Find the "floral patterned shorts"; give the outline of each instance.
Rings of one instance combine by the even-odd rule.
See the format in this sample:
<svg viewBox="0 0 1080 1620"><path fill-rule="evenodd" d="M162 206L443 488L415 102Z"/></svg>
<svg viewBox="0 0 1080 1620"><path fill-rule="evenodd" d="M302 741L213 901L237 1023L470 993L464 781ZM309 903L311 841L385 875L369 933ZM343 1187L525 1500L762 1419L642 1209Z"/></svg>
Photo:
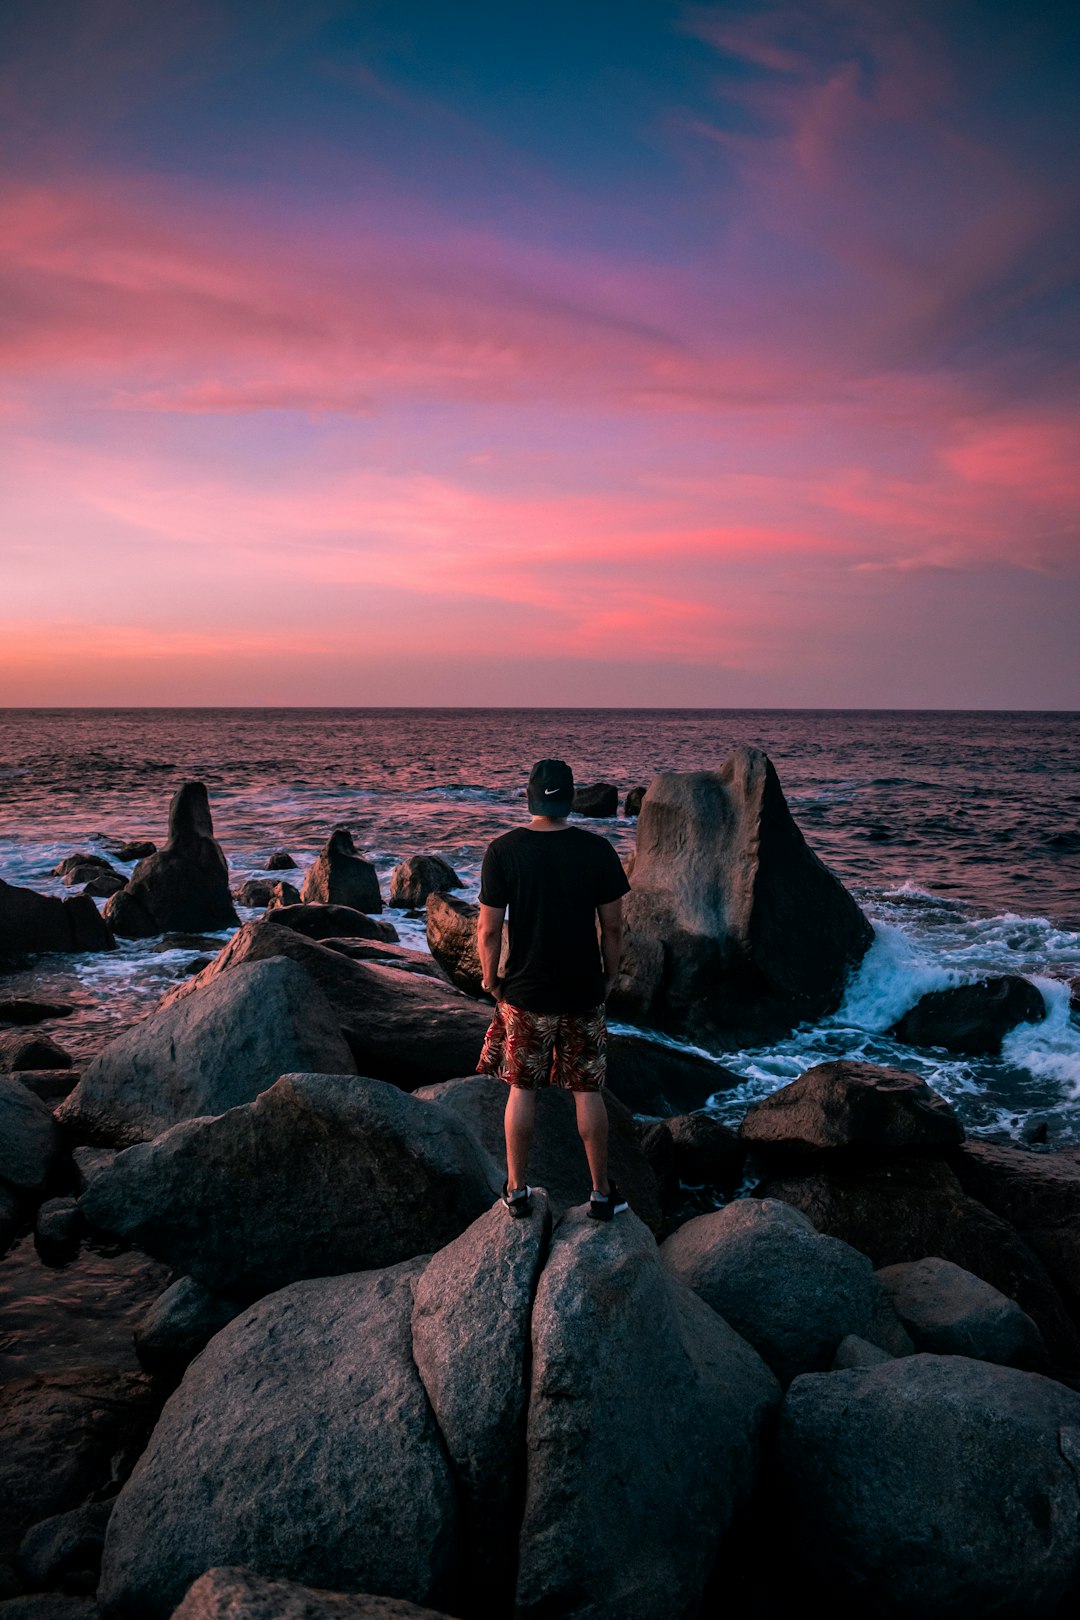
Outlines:
<svg viewBox="0 0 1080 1620"><path fill-rule="evenodd" d="M606 1072L607 1033L604 1004L581 1014L535 1013L499 1001L484 1041L476 1072L493 1075L518 1088L532 1090L552 1085L575 1092L596 1092L603 1086Z"/></svg>

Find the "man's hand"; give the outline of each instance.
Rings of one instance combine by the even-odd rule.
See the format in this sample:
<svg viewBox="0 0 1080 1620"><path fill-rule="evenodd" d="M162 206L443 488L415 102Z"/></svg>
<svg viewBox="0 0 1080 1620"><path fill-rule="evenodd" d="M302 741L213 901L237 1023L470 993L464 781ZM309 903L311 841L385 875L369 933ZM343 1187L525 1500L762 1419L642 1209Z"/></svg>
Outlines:
<svg viewBox="0 0 1080 1620"><path fill-rule="evenodd" d="M502 1000L502 995L503 979L497 979L491 983L483 982L481 987L484 992L490 995L497 1001Z"/></svg>

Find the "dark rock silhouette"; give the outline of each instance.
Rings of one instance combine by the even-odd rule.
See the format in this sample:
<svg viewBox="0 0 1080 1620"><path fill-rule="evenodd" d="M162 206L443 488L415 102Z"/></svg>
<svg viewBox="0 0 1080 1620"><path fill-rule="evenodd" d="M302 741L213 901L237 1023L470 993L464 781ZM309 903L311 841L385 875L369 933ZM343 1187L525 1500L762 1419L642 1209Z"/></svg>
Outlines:
<svg viewBox="0 0 1080 1620"><path fill-rule="evenodd" d="M192 1359L204 1349L211 1338L246 1308L247 1303L216 1294L189 1276L183 1276L168 1287L153 1303L134 1332L135 1348L140 1363L149 1374L177 1383Z"/></svg>
<svg viewBox="0 0 1080 1620"><path fill-rule="evenodd" d="M11 1031L0 1031L0 1071L60 1070L72 1067L72 1057L48 1035L15 1030Z"/></svg>
<svg viewBox="0 0 1080 1620"><path fill-rule="evenodd" d="M125 843L117 850L116 858L124 862L136 861L156 853L157 846L152 840L132 840Z"/></svg>
<svg viewBox="0 0 1080 1620"><path fill-rule="evenodd" d="M277 926L289 928L311 939L368 939L390 944L398 942L400 937L396 928L389 920L373 916L346 905L297 901L287 903L269 902L270 918Z"/></svg>
<svg viewBox="0 0 1080 1620"><path fill-rule="evenodd" d="M262 907L299 905L300 901L300 893L293 885L286 882L255 878L247 880L235 893L234 897L237 905L248 907Z"/></svg>
<svg viewBox="0 0 1080 1620"><path fill-rule="evenodd" d="M641 804L647 789L647 785L640 785L629 789L625 797L623 808L623 816L630 818L636 818L640 813Z"/></svg>
<svg viewBox="0 0 1080 1620"><path fill-rule="evenodd" d="M269 854L264 868L269 871L288 870L296 868L297 864L289 852L285 850L277 850Z"/></svg>
<svg viewBox="0 0 1080 1620"><path fill-rule="evenodd" d="M906 1044L922 1047L942 1047L957 1054L983 1056L1000 1054L1003 1038L1020 1023L1039 1023L1047 1014L1041 993L1032 982L1018 975L1004 975L927 993L892 1028L891 1033Z"/></svg>
<svg viewBox="0 0 1080 1620"><path fill-rule="evenodd" d="M229 892L227 860L215 838L206 785L195 781L183 784L170 804L168 841L161 849L139 861L126 886L107 902L104 913L116 933L122 937L145 938L171 930L195 932L228 928L239 921Z"/></svg>
<svg viewBox="0 0 1080 1620"><path fill-rule="evenodd" d="M384 908L374 865L358 855L352 836L347 828L339 827L333 832L306 876L301 891L302 901L338 904L366 913L380 913Z"/></svg>
<svg viewBox="0 0 1080 1620"><path fill-rule="evenodd" d="M417 855L408 858L394 869L391 880L389 902L390 906L407 908L424 906L430 894L436 891L445 891L462 887L461 880L451 865L438 855Z"/></svg>
<svg viewBox="0 0 1080 1620"><path fill-rule="evenodd" d="M434 892L428 895L426 903L426 937L431 954L448 979L466 994L478 998L482 993L482 971L477 944L478 905L441 892ZM508 930L504 921L501 967L508 947Z"/></svg>
<svg viewBox="0 0 1080 1620"><path fill-rule="evenodd" d="M7 1023L22 1026L33 1025L47 1020L69 1016L76 1011L73 1004L38 1000L34 998L16 997L0 1000L0 1024Z"/></svg>
<svg viewBox="0 0 1080 1620"><path fill-rule="evenodd" d="M575 788L573 799L573 813L580 816L596 818L609 818L618 815L618 787L613 784L600 782L593 784L583 785Z"/></svg>
<svg viewBox="0 0 1080 1620"><path fill-rule="evenodd" d="M15 1189L32 1189L40 1187L46 1182L59 1157L60 1139L51 1110L16 1077L0 1074L0 1181Z"/></svg>
<svg viewBox="0 0 1080 1620"><path fill-rule="evenodd" d="M101 951L115 948L112 932L89 896L79 895L61 899L9 884L0 879L0 955L16 956L54 951L63 952Z"/></svg>
<svg viewBox="0 0 1080 1620"><path fill-rule="evenodd" d="M897 1150L926 1149L940 1151L960 1144L965 1132L951 1105L916 1074L847 1059L817 1065L750 1107L740 1126L740 1138L754 1153L802 1158L845 1149Z"/></svg>

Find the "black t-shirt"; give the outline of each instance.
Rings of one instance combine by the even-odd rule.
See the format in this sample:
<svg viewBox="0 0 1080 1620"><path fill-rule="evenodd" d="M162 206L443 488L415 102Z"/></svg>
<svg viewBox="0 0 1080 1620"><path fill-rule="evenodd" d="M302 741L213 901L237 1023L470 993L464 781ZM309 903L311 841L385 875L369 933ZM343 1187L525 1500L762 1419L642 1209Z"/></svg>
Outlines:
<svg viewBox="0 0 1080 1620"><path fill-rule="evenodd" d="M504 976L503 995L510 1004L538 1013L579 1013L597 1006L604 1001L604 979L597 927L597 907L623 895L631 888L614 848L605 837L574 826L554 832L540 832L527 827L517 828L492 841L483 860L480 899L483 904L508 908L509 947Z"/></svg>

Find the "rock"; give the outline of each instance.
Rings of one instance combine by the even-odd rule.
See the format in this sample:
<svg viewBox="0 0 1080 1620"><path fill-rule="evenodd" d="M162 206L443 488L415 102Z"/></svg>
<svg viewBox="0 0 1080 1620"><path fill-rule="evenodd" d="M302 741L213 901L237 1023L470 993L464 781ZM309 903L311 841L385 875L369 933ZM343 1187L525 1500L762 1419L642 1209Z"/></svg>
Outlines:
<svg viewBox="0 0 1080 1620"><path fill-rule="evenodd" d="M674 1169L679 1181L687 1186L708 1186L722 1190L733 1190L740 1178L745 1158L745 1151L735 1132L711 1115L701 1111L670 1118L662 1122L660 1128L665 1129L672 1143Z"/></svg>
<svg viewBox="0 0 1080 1620"><path fill-rule="evenodd" d="M637 817L640 813L641 804L648 787L643 784L629 789L625 797L623 808L623 815L628 818Z"/></svg>
<svg viewBox="0 0 1080 1620"><path fill-rule="evenodd" d="M120 873L113 873L98 872L86 882L81 892L89 897L108 898L125 888L126 880Z"/></svg>
<svg viewBox="0 0 1080 1620"><path fill-rule="evenodd" d="M965 1132L952 1107L917 1074L856 1061L841 1060L818 1065L749 1108L740 1127L740 1138L755 1154L803 1157L838 1149L885 1150L924 1148L940 1152L961 1142Z"/></svg>
<svg viewBox="0 0 1080 1620"><path fill-rule="evenodd" d="M0 1620L97 1620L98 1614L97 1606L91 1599L77 1596L49 1593L28 1595L14 1598L0 1604Z"/></svg>
<svg viewBox="0 0 1080 1620"><path fill-rule="evenodd" d="M123 1153L91 1183L79 1206L90 1225L124 1238L221 1295L252 1297L301 1278L386 1266L445 1245L491 1205L502 1183L493 1166L452 1111L416 1099L385 1082L331 1074L286 1074L252 1102L212 1118L195 1118Z"/></svg>
<svg viewBox="0 0 1080 1620"><path fill-rule="evenodd" d="M662 1262L753 1346L785 1386L801 1373L830 1369L839 1343L850 1334L860 1335L894 1354L907 1354L914 1347L899 1324L869 1260L847 1244L818 1233L807 1218L791 1206L775 1200L742 1199L685 1223L661 1247Z"/></svg>
<svg viewBox="0 0 1080 1620"><path fill-rule="evenodd" d="M872 927L837 878L810 850L790 814L772 763L757 749L739 747L719 771L656 775L641 804L632 889L624 904L625 932L620 977L612 1010L628 1018L680 1032L706 1045L758 1044L790 1032L799 1021L820 1019L838 1008L850 970L858 964L873 939Z"/></svg>
<svg viewBox="0 0 1080 1620"><path fill-rule="evenodd" d="M38 1255L47 1265L61 1265L72 1259L79 1249L83 1227L82 1217L75 1198L68 1196L48 1200L39 1207L36 1218L34 1241Z"/></svg>
<svg viewBox="0 0 1080 1620"><path fill-rule="evenodd" d="M92 1495L105 1493L126 1478L153 1425L156 1409L149 1380L143 1375L111 1368L85 1367L57 1373L11 1379L0 1385L0 1555L14 1550L29 1526L82 1505Z"/></svg>
<svg viewBox="0 0 1080 1620"><path fill-rule="evenodd" d="M183 1276L167 1288L151 1306L134 1333L136 1353L143 1368L153 1375L178 1383L191 1360L203 1350L210 1339L246 1308L246 1303L215 1294L189 1276Z"/></svg>
<svg viewBox="0 0 1080 1620"><path fill-rule="evenodd" d="M300 893L294 886L286 882L263 879L249 879L235 892L234 897L238 905L248 907L292 906L300 904Z"/></svg>
<svg viewBox="0 0 1080 1620"><path fill-rule="evenodd" d="M414 950L396 943L385 943L375 940L360 940L353 938L329 938L320 942L329 950L336 952L354 961L369 961L410 973L436 980L440 985L445 985L445 979L429 953Z"/></svg>
<svg viewBox="0 0 1080 1620"><path fill-rule="evenodd" d="M573 813L583 816L597 818L609 818L618 815L618 788L613 784L600 782L575 788L572 807Z"/></svg>
<svg viewBox="0 0 1080 1620"><path fill-rule="evenodd" d="M980 1278L948 1261L935 1256L880 1269L877 1274L898 1316L918 1349L938 1354L964 1356L996 1363L1042 1369L1047 1361L1042 1337L1031 1318L1012 1300Z"/></svg>
<svg viewBox="0 0 1080 1620"><path fill-rule="evenodd" d="M1005 1036L1020 1023L1042 1021L1046 1011L1041 993L1032 982L1016 974L984 978L973 983L927 993L892 1027L890 1033L906 1044L919 1047L941 1047L958 1054L981 1056L998 1055Z"/></svg>
<svg viewBox="0 0 1080 1620"><path fill-rule="evenodd" d="M151 949L154 954L161 954L172 951L189 949L210 952L213 956L222 949L220 939L195 933L176 932L178 933L165 933Z"/></svg>
<svg viewBox="0 0 1080 1620"><path fill-rule="evenodd" d="M72 1068L58 1070L46 1069L22 1069L14 1076L36 1096L52 1108L72 1091L81 1078L81 1073Z"/></svg>
<svg viewBox="0 0 1080 1620"><path fill-rule="evenodd" d="M1080 1367L1080 1339L1042 1263L1014 1229L976 1200L965 1195L952 1169L931 1157L837 1170L817 1169L807 1174L769 1177L761 1186L763 1196L782 1199L802 1210L820 1231L840 1238L867 1255L877 1269L935 1254L971 1272L1017 1302L1039 1327L1051 1355L1065 1367Z"/></svg>
<svg viewBox="0 0 1080 1620"><path fill-rule="evenodd" d="M58 1161L59 1139L51 1110L14 1076L0 1075L0 1180L17 1189L37 1189L45 1183Z"/></svg>
<svg viewBox="0 0 1080 1620"><path fill-rule="evenodd" d="M362 912L379 913L384 909L374 865L358 855L350 832L345 827L337 827L305 877L301 892L303 901L340 904Z"/></svg>
<svg viewBox="0 0 1080 1620"><path fill-rule="evenodd" d="M294 904L273 904L271 920L278 926L290 928L308 938L319 940L331 938L351 938L375 940L386 943L397 943L400 937L394 925L386 919L375 917L345 905L306 902Z"/></svg>
<svg viewBox="0 0 1080 1620"><path fill-rule="evenodd" d="M156 853L157 847L153 841L147 840L132 840L124 843L117 852L116 858L123 862L137 861Z"/></svg>
<svg viewBox="0 0 1080 1620"><path fill-rule="evenodd" d="M696 1614L717 1545L752 1488L766 1426L778 1399L778 1385L759 1357L734 1331L661 1266L652 1236L630 1212L603 1226L575 1210L558 1225L533 1306L526 1507L521 1530L517 1609L518 1620L540 1620L540 1616L592 1617L596 1620L686 1620Z"/></svg>
<svg viewBox="0 0 1080 1620"><path fill-rule="evenodd" d="M69 887L75 884L85 883L97 872L114 873L114 869L108 859L96 854L84 852L77 852L61 860L52 870L52 875L61 876Z"/></svg>
<svg viewBox="0 0 1080 1620"><path fill-rule="evenodd" d="M92 1502L39 1522L28 1530L19 1547L17 1561L21 1573L32 1589L45 1589L76 1573L89 1572L96 1576L99 1567L106 1528L113 1504L112 1500Z"/></svg>
<svg viewBox="0 0 1080 1620"><path fill-rule="evenodd" d="M1031 1119L1024 1126L1021 1133L1022 1138L1026 1143L1034 1145L1043 1145L1047 1143L1049 1132L1049 1122L1045 1119Z"/></svg>
<svg viewBox="0 0 1080 1620"><path fill-rule="evenodd" d="M29 953L102 951L115 948L112 933L89 896L79 895L61 899L9 884L0 879L0 955Z"/></svg>
<svg viewBox="0 0 1080 1620"><path fill-rule="evenodd" d="M787 1393L778 1429L790 1554L800 1564L804 1589L825 1588L835 1601L851 1600L857 1613L906 1620L911 1617L1050 1616L1074 1585L1077 1560L1076 1528L1079 1505L1080 1394L1039 1375L958 1357L921 1354L874 1367L799 1378Z"/></svg>
<svg viewBox="0 0 1080 1620"><path fill-rule="evenodd" d="M284 1072L298 1070L355 1074L355 1063L341 1035L336 1017L317 985L296 963L280 958L244 964L201 987L196 994L161 1007L119 1036L89 1065L79 1085L55 1112L58 1120L81 1135L117 1147L150 1140L179 1121L214 1114L253 1100Z"/></svg>
<svg viewBox="0 0 1080 1620"><path fill-rule="evenodd" d="M529 1182L547 1189L555 1214L588 1201L592 1184L583 1146L577 1132L573 1096L555 1087L538 1092L536 1128L529 1160ZM472 1075L417 1090L416 1097L446 1105L470 1128L497 1166L500 1187L506 1175L505 1144L503 1123L508 1089L505 1083L488 1075ZM609 1126L609 1154L611 1173L633 1209L655 1232L660 1230L663 1221L656 1179L638 1143L632 1117L605 1089Z"/></svg>
<svg viewBox="0 0 1080 1620"><path fill-rule="evenodd" d="M81 1145L74 1148L72 1155L75 1172L77 1191L81 1194L102 1171L110 1166L116 1156L116 1150L88 1145Z"/></svg>
<svg viewBox="0 0 1080 1620"><path fill-rule="evenodd" d="M663 1117L689 1113L700 1108L714 1094L743 1084L744 1077L703 1056L636 1035L609 1034L607 1083L618 1098L635 1114Z"/></svg>
<svg viewBox="0 0 1080 1620"><path fill-rule="evenodd" d="M286 1580L269 1580L241 1567L211 1569L192 1585L180 1607L174 1611L172 1620L451 1620L444 1612L423 1608L404 1600L356 1593L327 1592Z"/></svg>
<svg viewBox="0 0 1080 1620"><path fill-rule="evenodd" d="M1080 1309L1080 1154L1074 1149L1045 1154L972 1140L950 1160L965 1191L1015 1227L1042 1261L1076 1314Z"/></svg>
<svg viewBox="0 0 1080 1620"><path fill-rule="evenodd" d="M848 1335L841 1342L836 1351L832 1366L832 1371L843 1371L859 1367L875 1366L887 1361L894 1359L890 1352L857 1335Z"/></svg>
<svg viewBox="0 0 1080 1620"><path fill-rule="evenodd" d="M168 841L162 848L139 861L125 888L106 902L105 915L119 935L140 938L175 930L187 931L218 930L233 926L239 921L229 892L227 860L214 836L207 789L202 782L186 782L179 790L170 804Z"/></svg>
<svg viewBox="0 0 1080 1620"><path fill-rule="evenodd" d="M239 1563L268 1578L283 1576L326 1589L372 1590L422 1603L436 1602L451 1573L455 1523L454 1482L411 1349L412 1286L426 1262L421 1260L379 1271L295 1283L250 1307L212 1339L168 1402L132 1478L117 1500L106 1539L98 1601L107 1613L132 1620L165 1620L195 1578L214 1566Z"/></svg>
<svg viewBox="0 0 1080 1620"><path fill-rule="evenodd" d="M438 855L416 855L408 858L394 869L391 879L389 904L394 907L422 907L433 891L444 891L462 887L462 882L451 865Z"/></svg>
<svg viewBox="0 0 1080 1620"><path fill-rule="evenodd" d="M277 850L269 854L265 863L265 870L271 871L295 869L298 865L289 852L285 850Z"/></svg>
<svg viewBox="0 0 1080 1620"><path fill-rule="evenodd" d="M530 1219L513 1219L500 1202L434 1256L416 1284L412 1328L413 1354L443 1437L458 1486L461 1516L458 1587L483 1598L484 1610L498 1616L512 1609L524 1469L526 1382L532 1303L550 1239L551 1218L546 1194L536 1190Z"/></svg>
<svg viewBox="0 0 1080 1620"><path fill-rule="evenodd" d="M482 969L478 953L477 932L479 906L447 894L430 893L426 903L426 935L428 946L435 961L449 980L467 995L477 997L482 994ZM508 945L507 925L504 921L500 966L504 963Z"/></svg>
<svg viewBox="0 0 1080 1620"><path fill-rule="evenodd" d="M72 1004L51 1002L22 997L0 999L0 1023L8 1023L20 1026L33 1025L47 1020L69 1016L76 1010Z"/></svg>
<svg viewBox="0 0 1080 1620"><path fill-rule="evenodd" d="M374 963L354 961L267 918L244 925L204 972L163 998L163 1009L194 993L243 962L282 954L303 965L329 999L360 1072L373 1078L387 1079L407 1091L475 1070L490 1017L490 1008L479 1005L445 983Z"/></svg>
<svg viewBox="0 0 1080 1620"><path fill-rule="evenodd" d="M0 1032L0 1070L8 1072L39 1069L54 1070L72 1067L72 1057L47 1035L16 1031Z"/></svg>
<svg viewBox="0 0 1080 1620"><path fill-rule="evenodd" d="M19 1198L13 1190L0 1183L0 1256L6 1253L19 1231L21 1223L21 1208Z"/></svg>

